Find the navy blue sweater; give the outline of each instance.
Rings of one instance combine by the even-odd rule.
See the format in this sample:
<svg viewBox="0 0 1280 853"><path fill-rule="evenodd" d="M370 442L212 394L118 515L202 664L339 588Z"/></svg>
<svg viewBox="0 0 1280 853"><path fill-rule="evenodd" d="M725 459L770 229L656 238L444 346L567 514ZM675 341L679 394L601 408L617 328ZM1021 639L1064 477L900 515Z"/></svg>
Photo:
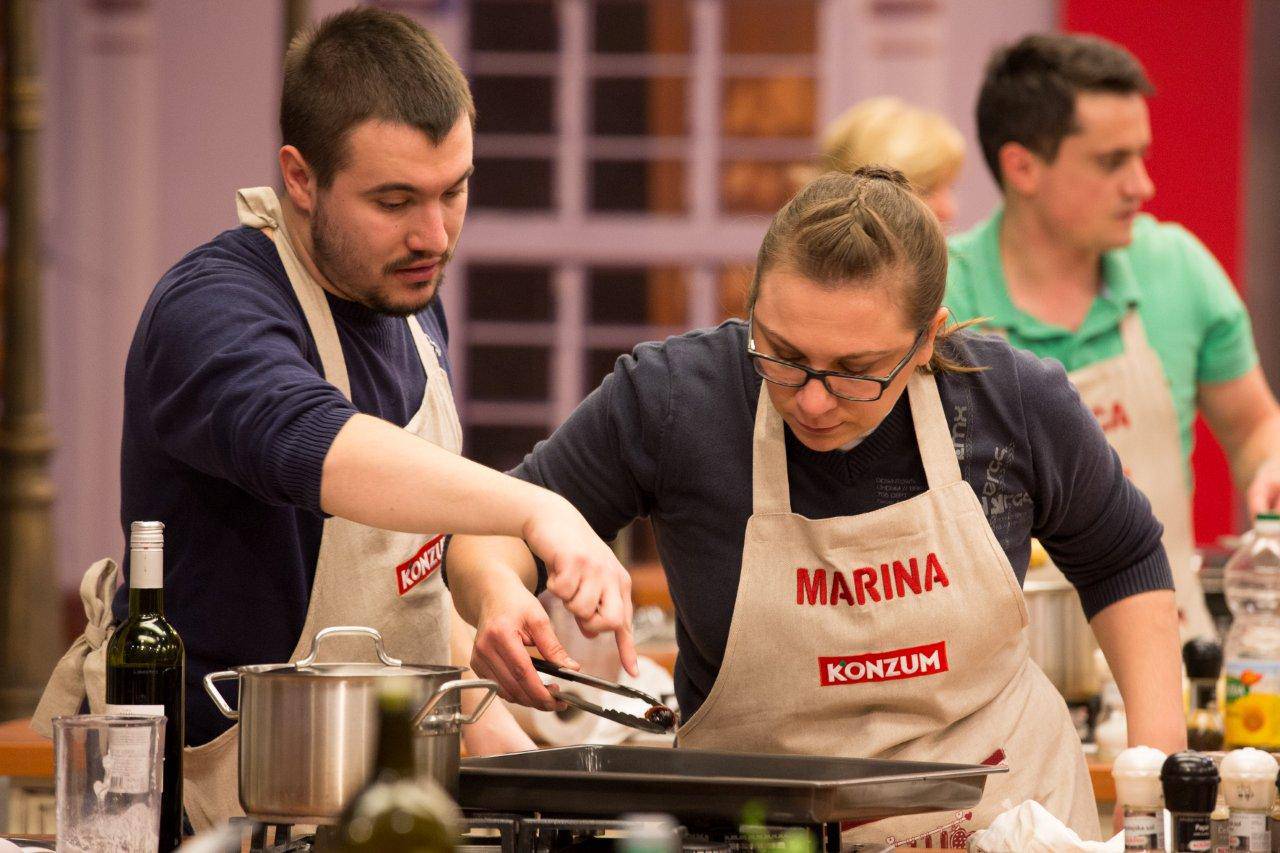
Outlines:
<svg viewBox="0 0 1280 853"><path fill-rule="evenodd" d="M126 362L122 458L121 522L126 536L134 519L165 522L165 601L167 614L183 638L187 649L187 740L192 745L206 742L229 726L204 693L200 680L206 673L239 665L287 661L299 636L307 609L324 520L319 504L322 463L339 429L358 411L404 426L420 406L427 380L406 322L329 295L354 397L350 402L325 379L318 351L272 241L254 229L240 228L225 232L189 253L160 279L143 311ZM448 332L438 299L416 318L443 355ZM127 589L121 588L113 603L117 620L127 615Z"/></svg>
<svg viewBox="0 0 1280 853"><path fill-rule="evenodd" d="M739 581L744 533L751 510L752 429L761 383L746 355L746 324L732 320L718 327L636 347L548 440L540 442L513 474L562 494L581 511L599 535L609 539L635 517L650 516L676 610L678 650L675 685L682 716L691 717L710 691L723 659ZM952 353L966 363L987 366L983 372L938 375L939 390L963 476L978 496L988 520L1020 581L1026 576L1031 537L1036 535L1078 591L1088 617L1124 597L1149 590L1173 588L1171 573L1160 539L1162 532L1144 495L1134 487L1060 365L1014 349L1001 339L968 334L959 337ZM814 519L865 513L910 498L927 488L907 396L905 392L883 422L852 450L821 453L806 448L786 429L786 449L792 511Z"/></svg>

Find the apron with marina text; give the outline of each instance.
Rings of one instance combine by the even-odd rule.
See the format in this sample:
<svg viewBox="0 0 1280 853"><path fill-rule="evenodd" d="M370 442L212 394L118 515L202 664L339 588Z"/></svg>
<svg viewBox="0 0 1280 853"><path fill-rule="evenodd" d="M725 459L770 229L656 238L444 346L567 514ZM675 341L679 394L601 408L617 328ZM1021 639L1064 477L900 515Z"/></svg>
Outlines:
<svg viewBox="0 0 1280 853"><path fill-rule="evenodd" d="M451 602L440 572L444 536L386 531L332 516L325 520L306 620L290 660L306 656L317 631L333 625L368 625L382 632L388 653L416 663L448 664ZM74 714L87 693L93 711L100 711L105 693L104 663L116 566L103 562L92 567L81 588L91 626L56 667L33 723L48 728L47 720L58 714ZM276 193L270 188L241 189L236 196L240 224L259 229L273 240L320 353L325 378L351 400L351 390L337 330L324 292L294 252ZM199 832L242 813L238 793L238 724L210 742L184 751L184 803L194 828ZM404 430L453 452L460 453L462 433L449 382L434 346L415 317L407 317L408 325L427 378L423 400ZM321 647L321 660L369 660L372 649L364 638L336 637ZM196 701L209 701L201 692Z"/></svg>
<svg viewBox="0 0 1280 853"><path fill-rule="evenodd" d="M927 485L925 493L866 514L813 520L791 513L782 419L761 387L753 441L753 512L746 530L741 573L725 655L715 684L701 707L677 732L680 747L922 761L1008 764L1009 773L989 776L980 804L960 812L937 812L887 819L847 829L843 840L924 847L964 847L964 840L1007 808L1033 798L1086 839L1100 837L1097 811L1081 746L1061 696L1028 656L1026 607L1018 581L969 484L963 481L933 375L915 373L907 389Z"/></svg>

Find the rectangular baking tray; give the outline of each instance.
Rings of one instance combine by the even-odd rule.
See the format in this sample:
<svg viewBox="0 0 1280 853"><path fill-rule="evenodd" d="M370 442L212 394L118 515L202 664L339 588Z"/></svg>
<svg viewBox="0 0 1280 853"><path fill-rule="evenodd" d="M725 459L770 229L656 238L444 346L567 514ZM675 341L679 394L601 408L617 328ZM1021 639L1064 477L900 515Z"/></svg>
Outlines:
<svg viewBox="0 0 1280 853"><path fill-rule="evenodd" d="M764 807L766 822L796 824L873 820L896 815L966 809L979 803L989 775L1007 772L1007 767L998 766L723 752L706 750L585 745L464 759L461 763L459 803L463 808L570 816L613 816L627 812L663 812L687 821L741 821L744 807L753 802Z"/></svg>

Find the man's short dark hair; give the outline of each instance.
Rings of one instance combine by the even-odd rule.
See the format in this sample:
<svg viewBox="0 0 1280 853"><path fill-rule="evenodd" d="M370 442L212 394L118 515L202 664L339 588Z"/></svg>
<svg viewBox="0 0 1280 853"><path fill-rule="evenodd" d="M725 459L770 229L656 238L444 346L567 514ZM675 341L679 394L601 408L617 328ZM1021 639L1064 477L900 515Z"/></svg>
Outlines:
<svg viewBox="0 0 1280 853"><path fill-rule="evenodd" d="M368 7L356 7L327 18L295 37L286 52L280 118L283 143L297 148L314 171L320 187L328 187L336 173L346 165L347 139L354 127L370 119L406 124L421 129L434 144L439 144L464 113L475 127L475 109L467 81L456 62L424 27L404 15Z"/></svg>
<svg viewBox="0 0 1280 853"><path fill-rule="evenodd" d="M1041 33L1029 35L1015 43L998 48L988 62L976 109L978 135L983 156L998 185L1002 183L998 151L1008 142L1017 142L1051 163L1064 137L1079 130L1075 120L1076 95L1082 92L1151 95L1154 90L1140 63L1131 53L1116 44L1095 36Z"/></svg>

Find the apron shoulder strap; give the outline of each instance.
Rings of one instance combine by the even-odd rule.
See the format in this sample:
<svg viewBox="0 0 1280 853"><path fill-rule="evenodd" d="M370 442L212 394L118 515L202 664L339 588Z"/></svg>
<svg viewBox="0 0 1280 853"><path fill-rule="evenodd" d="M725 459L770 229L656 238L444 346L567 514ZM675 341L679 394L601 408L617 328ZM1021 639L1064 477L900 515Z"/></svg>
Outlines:
<svg viewBox="0 0 1280 853"><path fill-rule="evenodd" d="M1131 306L1120 323L1120 330L1125 352L1149 348L1147 336L1136 306Z"/></svg>
<svg viewBox="0 0 1280 853"><path fill-rule="evenodd" d="M350 382L335 323L323 289L316 283L294 251L279 201L274 191L269 186L237 190L237 213L240 224L262 230L273 241L317 346L321 358L325 379L340 390L347 399L351 400Z"/></svg>
<svg viewBox="0 0 1280 853"><path fill-rule="evenodd" d="M910 378L907 388L917 441L929 489L938 489L961 481L961 475L950 430L947 424L934 374L917 371Z"/></svg>
<svg viewBox="0 0 1280 853"><path fill-rule="evenodd" d="M783 420L770 401L768 391L762 382L759 394L753 436L753 514L787 514L791 513Z"/></svg>

